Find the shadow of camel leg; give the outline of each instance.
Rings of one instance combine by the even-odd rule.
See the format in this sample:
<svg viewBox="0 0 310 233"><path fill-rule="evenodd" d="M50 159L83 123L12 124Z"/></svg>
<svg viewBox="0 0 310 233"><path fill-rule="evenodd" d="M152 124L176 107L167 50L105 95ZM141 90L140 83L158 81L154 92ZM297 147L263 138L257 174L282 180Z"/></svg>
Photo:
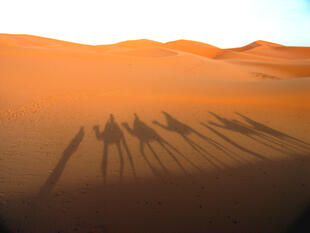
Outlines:
<svg viewBox="0 0 310 233"><path fill-rule="evenodd" d="M148 147L153 154L156 159L160 165L167 175L170 175L170 172L169 171L161 161L160 159L155 152L151 146L150 143L146 142L148 143L146 143Z"/></svg>
<svg viewBox="0 0 310 233"><path fill-rule="evenodd" d="M204 123L202 123L200 124L207 128L214 133L232 145L243 151L256 157L262 160L270 160L270 159L262 155L248 149L238 144L221 133L213 128Z"/></svg>
<svg viewBox="0 0 310 233"><path fill-rule="evenodd" d="M276 151L278 151L285 154L288 154L288 152L280 148L274 146L268 143L268 140L266 143L263 139L259 139L255 137L248 135L247 135L248 137L257 142L262 144L263 145L272 149ZM258 135L257 137L259 137Z"/></svg>
<svg viewBox="0 0 310 233"><path fill-rule="evenodd" d="M117 143L117 148L119 153L120 159L120 183L124 182L123 181L123 177L124 165L124 161L120 145L120 143Z"/></svg>
<svg viewBox="0 0 310 233"><path fill-rule="evenodd" d="M130 152L126 142L125 138L122 139L123 145L124 147L128 157L131 167L133 175L135 181L137 181L136 171L135 168L134 164L133 159Z"/></svg>
<svg viewBox="0 0 310 233"><path fill-rule="evenodd" d="M248 161L241 157L236 153L229 149L224 146L211 138L208 137L202 134L195 130L193 130L194 133L201 138L211 145L215 147L217 149L221 151L229 157L237 161L238 162L248 162ZM233 153L235 157L234 157L232 156L231 155ZM236 157L238 157L238 158L239 159L235 158Z"/></svg>
<svg viewBox="0 0 310 233"><path fill-rule="evenodd" d="M199 171L202 173L204 173L204 171L189 159L176 148L172 145L166 141L162 141L162 143L169 147L173 150L183 158L190 164L194 167Z"/></svg>
<svg viewBox="0 0 310 233"><path fill-rule="evenodd" d="M202 151L211 158L219 164L223 166L224 167L228 167L227 165L218 159L214 156L201 146L196 143L192 140L185 136L183 137L186 138L187 141L195 147L201 150ZM205 156L205 155L203 157L207 158ZM211 159L210 160L211 162Z"/></svg>
<svg viewBox="0 0 310 233"><path fill-rule="evenodd" d="M177 164L182 171L187 175L189 175L187 171L186 170L182 165L172 153L164 144L164 143L159 140L160 141L157 141L167 152Z"/></svg>
<svg viewBox="0 0 310 233"><path fill-rule="evenodd" d="M268 141L274 144L276 144L282 148L289 150L294 153L295 152L300 152L300 150L303 150L308 151L308 150L302 147L297 146L299 145L289 143L279 139L264 134L260 134L260 137L263 138Z"/></svg>
<svg viewBox="0 0 310 233"><path fill-rule="evenodd" d="M183 137L186 142L197 152L205 159L211 164L215 167L219 169L221 169L219 166L210 159L203 154L200 150L197 150L199 149L195 147L187 137Z"/></svg>
<svg viewBox="0 0 310 233"><path fill-rule="evenodd" d="M155 169L147 158L144 152L144 143L140 142L140 151L142 156L146 162L149 167L156 178L160 179L160 175L157 173L156 169Z"/></svg>
<svg viewBox="0 0 310 233"><path fill-rule="evenodd" d="M238 155L238 154L227 148L221 144L217 142L210 138L206 137L204 138L202 138L217 149L221 151L228 157L238 162L245 163L246 163L249 161ZM233 155L235 156L232 156Z"/></svg>
<svg viewBox="0 0 310 233"><path fill-rule="evenodd" d="M104 143L104 150L103 154L102 167L101 165L102 169L102 173L104 181L104 185L106 184L106 180L107 168L107 161L108 151L108 147L107 143Z"/></svg>

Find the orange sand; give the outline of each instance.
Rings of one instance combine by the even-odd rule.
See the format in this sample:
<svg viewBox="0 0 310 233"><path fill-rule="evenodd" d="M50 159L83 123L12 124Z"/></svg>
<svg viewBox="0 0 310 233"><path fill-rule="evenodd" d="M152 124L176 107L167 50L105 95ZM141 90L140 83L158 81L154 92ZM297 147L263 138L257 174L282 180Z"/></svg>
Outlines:
<svg viewBox="0 0 310 233"><path fill-rule="evenodd" d="M310 199L309 163L310 135L310 48L288 47L264 41L257 41L241 48L223 49L199 42L182 40L165 43L147 40L127 41L111 45L90 46L33 36L0 34L0 199L0 215L13 232L39 233L60 232L260 232L283 232L303 209Z"/></svg>

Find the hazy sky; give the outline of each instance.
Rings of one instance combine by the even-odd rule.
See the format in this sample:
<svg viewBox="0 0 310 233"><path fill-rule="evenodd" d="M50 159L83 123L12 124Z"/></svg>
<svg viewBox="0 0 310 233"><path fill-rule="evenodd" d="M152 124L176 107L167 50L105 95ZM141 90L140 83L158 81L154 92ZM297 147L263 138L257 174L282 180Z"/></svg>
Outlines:
<svg viewBox="0 0 310 233"><path fill-rule="evenodd" d="M212 44L221 47L231 47L243 45L259 39L290 45L310 46L310 0L192 0L188 1L176 0L52 0L0 0L0 33L30 34L59 39L89 44L104 44L117 42L125 40L145 38L165 42L180 39L196 40Z"/></svg>

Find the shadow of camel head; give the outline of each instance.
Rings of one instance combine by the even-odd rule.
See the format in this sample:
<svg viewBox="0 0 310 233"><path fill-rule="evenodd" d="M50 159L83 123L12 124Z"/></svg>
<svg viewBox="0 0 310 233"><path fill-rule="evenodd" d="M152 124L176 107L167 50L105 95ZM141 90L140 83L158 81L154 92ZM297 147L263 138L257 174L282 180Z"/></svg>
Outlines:
<svg viewBox="0 0 310 233"><path fill-rule="evenodd" d="M138 113L134 113L135 120L140 120L137 114Z"/></svg>
<svg viewBox="0 0 310 233"><path fill-rule="evenodd" d="M163 114L168 117L173 117L171 115L164 111L162 111Z"/></svg>
<svg viewBox="0 0 310 233"><path fill-rule="evenodd" d="M114 122L114 118L115 119L113 114L110 114L110 121L113 122Z"/></svg>

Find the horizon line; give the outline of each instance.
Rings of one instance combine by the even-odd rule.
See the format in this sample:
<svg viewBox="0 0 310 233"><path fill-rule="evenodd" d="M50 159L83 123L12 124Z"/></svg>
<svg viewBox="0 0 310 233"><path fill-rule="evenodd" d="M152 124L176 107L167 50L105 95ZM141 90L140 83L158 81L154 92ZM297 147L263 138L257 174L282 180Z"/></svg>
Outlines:
<svg viewBox="0 0 310 233"><path fill-rule="evenodd" d="M23 33L2 33L1 31L0 35L9 36L27 36L40 38L64 42L75 44L90 46L99 46L110 45L114 45L125 42L132 41L141 41L145 40L146 41L150 41L165 44L172 42L181 41L189 41L201 43L215 47L222 49L238 48L246 46L254 43L265 42L277 45L288 47L310 47L308 46L302 46L296 45L290 46L292 45L286 45L271 41L258 39L249 43L247 43L241 46L233 47L225 47L225 48L213 45L213 44L201 41L194 40L181 38L179 39L164 42L162 41L154 40L145 38L133 39L129 39L123 40L113 43L109 43L103 44L99 43L97 44L85 43L67 40L49 37L39 35Z"/></svg>

